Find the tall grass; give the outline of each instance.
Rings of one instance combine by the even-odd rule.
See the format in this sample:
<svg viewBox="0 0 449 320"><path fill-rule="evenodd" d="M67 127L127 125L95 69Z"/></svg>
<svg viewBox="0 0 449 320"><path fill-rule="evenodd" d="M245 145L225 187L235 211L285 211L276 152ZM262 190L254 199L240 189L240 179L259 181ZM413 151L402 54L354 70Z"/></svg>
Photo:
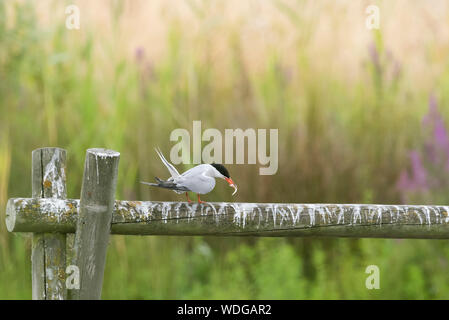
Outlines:
<svg viewBox="0 0 449 320"><path fill-rule="evenodd" d="M280 46L268 44L263 52L253 54L258 66L252 65L247 53L252 38L243 37L241 22L230 23L226 15L215 25L207 18L209 7L189 2L200 29L190 29L182 19L163 14L166 31L160 41L125 47L122 39L126 24L121 13L131 2L103 2L101 8L109 13L108 32L97 30L94 22L84 20L81 31L66 30L63 16L48 23L38 13L34 1L0 1L0 209L0 298L30 298L30 243L28 235L10 235L3 224L6 198L30 195L30 154L35 147L58 146L68 150L68 197L79 198L84 157L86 148L101 146L121 151L117 199L178 200L178 195L151 189L137 183L164 172L152 148L157 145L167 154L171 146L168 135L175 127L191 130L192 120L202 120L203 128L279 128L279 172L273 176L258 176L258 166L231 165L229 169L240 188L238 195L232 199L227 186L219 184L205 200L261 202L350 202L399 203L401 199L397 184L401 171L408 167L408 151L421 144L420 127L430 93L428 83L421 83L385 44L386 35L380 31L371 34L361 55L354 58L354 68L360 69L360 76L349 80L346 74L332 68L333 63L316 55L318 24L301 12L310 12L312 4L275 2L270 7L276 19L285 19L288 32L276 34L280 43L294 33L287 56ZM448 262L447 241L390 240L209 238L205 237L131 237L113 236L109 247L103 298L310 298L447 298L449 287L445 270ZM379 265L381 272L381 290L367 290L365 268L371 264ZM435 95L444 103L449 76L446 71L436 78ZM221 52L216 52L217 32L223 32ZM164 54L155 57L152 45L162 47ZM54 4L55 12L63 7L60 2L47 2ZM329 50L324 46L320 52L325 56ZM447 124L448 113L441 112Z"/></svg>

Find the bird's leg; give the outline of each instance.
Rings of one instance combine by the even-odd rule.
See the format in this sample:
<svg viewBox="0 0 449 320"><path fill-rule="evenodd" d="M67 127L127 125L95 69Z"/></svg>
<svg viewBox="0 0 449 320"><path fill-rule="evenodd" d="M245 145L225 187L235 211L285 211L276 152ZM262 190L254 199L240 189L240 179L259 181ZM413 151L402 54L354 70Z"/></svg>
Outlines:
<svg viewBox="0 0 449 320"><path fill-rule="evenodd" d="M198 194L197 193L198 199L198 203L207 203L205 202L200 199L200 195Z"/></svg>
<svg viewBox="0 0 449 320"><path fill-rule="evenodd" d="M187 203L188 201L190 204L191 201L188 196L188 193L186 192Z"/></svg>

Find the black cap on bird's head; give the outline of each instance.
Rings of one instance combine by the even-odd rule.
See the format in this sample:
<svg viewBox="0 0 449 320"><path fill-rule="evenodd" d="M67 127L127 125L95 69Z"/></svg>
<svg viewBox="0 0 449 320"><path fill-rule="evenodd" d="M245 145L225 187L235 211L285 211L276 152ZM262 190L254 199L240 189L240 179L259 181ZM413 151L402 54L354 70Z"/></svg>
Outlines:
<svg viewBox="0 0 449 320"><path fill-rule="evenodd" d="M213 166L220 174L224 176L224 178L228 183L230 186L234 188L234 191L233 196L237 191L237 187L233 181L230 177L230 175L228 171L223 165L219 164L212 163L211 166Z"/></svg>
<svg viewBox="0 0 449 320"><path fill-rule="evenodd" d="M222 164L218 164L212 163L211 165L219 172L224 176L228 178L230 178L230 175L228 171Z"/></svg>

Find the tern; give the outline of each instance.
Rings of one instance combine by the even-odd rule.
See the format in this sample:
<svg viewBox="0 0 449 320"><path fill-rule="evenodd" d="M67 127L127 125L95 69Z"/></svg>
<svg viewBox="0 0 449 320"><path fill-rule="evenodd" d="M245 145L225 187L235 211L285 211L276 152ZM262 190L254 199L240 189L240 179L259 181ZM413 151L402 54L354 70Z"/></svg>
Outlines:
<svg viewBox="0 0 449 320"><path fill-rule="evenodd" d="M229 172L223 165L214 163L210 164L200 164L180 174L172 164L168 162L160 150L154 149L170 173L171 177L166 180L165 181L157 177L155 177L157 183L152 183L141 181L141 183L146 185L169 189L179 194L185 192L188 202L191 202L188 196L189 191L197 193L198 197L198 203L206 203L200 199L200 194L206 194L213 190L216 182L214 178L221 178L227 181L230 186L234 188L233 196L237 191L237 187L231 178Z"/></svg>

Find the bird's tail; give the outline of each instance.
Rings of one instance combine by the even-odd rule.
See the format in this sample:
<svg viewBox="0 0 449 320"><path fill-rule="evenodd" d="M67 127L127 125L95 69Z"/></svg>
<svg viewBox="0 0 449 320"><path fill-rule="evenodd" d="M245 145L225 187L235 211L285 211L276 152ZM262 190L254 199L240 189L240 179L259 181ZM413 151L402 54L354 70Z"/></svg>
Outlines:
<svg viewBox="0 0 449 320"><path fill-rule="evenodd" d="M140 183L152 186L169 189L172 190L176 192L183 192L190 191L190 190L183 186L180 186L175 183L171 181L165 181L157 177L155 177L157 183L152 183L141 181Z"/></svg>
<svg viewBox="0 0 449 320"><path fill-rule="evenodd" d="M170 174L173 179L176 178L180 175L179 173L173 165L169 162L166 159L159 148L155 148L155 150L163 163L166 167L168 170Z"/></svg>

